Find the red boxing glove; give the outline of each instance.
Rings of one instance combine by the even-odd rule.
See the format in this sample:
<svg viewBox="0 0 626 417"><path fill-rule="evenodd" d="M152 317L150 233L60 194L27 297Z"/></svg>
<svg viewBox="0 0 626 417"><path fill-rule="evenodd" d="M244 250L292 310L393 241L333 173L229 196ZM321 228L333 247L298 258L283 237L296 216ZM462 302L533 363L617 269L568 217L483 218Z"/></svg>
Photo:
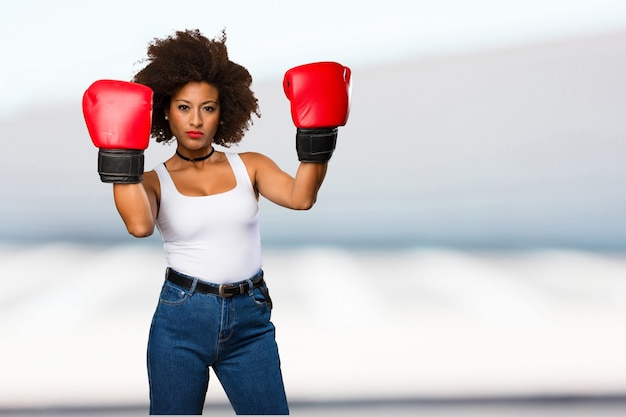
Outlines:
<svg viewBox="0 0 626 417"><path fill-rule="evenodd" d="M138 183L142 181L144 166L144 158L143 151L148 147L151 128L153 91L148 87L141 84L123 81L109 80L97 80L84 92L82 105L83 111L89 134L95 146L99 148L98 161L98 171L103 182L110 183Z"/></svg>
<svg viewBox="0 0 626 417"><path fill-rule="evenodd" d="M349 68L334 62L319 62L299 66L288 70L285 74L283 82L284 91L291 104L291 113L293 121L297 128L296 139L296 146L299 160L305 162L329 162L336 145L337 127L345 125L348 119L350 107L351 83L350 85L351 72Z"/></svg>

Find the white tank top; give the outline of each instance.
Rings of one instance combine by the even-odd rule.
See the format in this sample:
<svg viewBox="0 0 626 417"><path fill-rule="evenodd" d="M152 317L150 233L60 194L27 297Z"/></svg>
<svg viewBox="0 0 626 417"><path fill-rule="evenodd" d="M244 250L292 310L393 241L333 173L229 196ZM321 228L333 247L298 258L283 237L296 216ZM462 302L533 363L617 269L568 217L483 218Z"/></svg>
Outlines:
<svg viewBox="0 0 626 417"><path fill-rule="evenodd" d="M160 182L161 195L157 226L162 238L168 266L181 273L217 284L230 283L245 280L256 274L262 265L258 202L244 163L237 153L225 153L236 178L236 187L223 193L207 196L185 196L178 191L164 164L159 164L155 169Z"/></svg>

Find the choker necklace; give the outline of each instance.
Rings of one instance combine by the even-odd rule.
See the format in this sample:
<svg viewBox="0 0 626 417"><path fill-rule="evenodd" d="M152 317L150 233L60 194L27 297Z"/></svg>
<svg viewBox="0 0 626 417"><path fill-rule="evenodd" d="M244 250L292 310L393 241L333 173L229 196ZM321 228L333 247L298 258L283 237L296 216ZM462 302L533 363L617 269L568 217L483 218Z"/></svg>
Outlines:
<svg viewBox="0 0 626 417"><path fill-rule="evenodd" d="M192 162L202 161L212 156L215 151L216 150L212 147L210 152L206 155L201 157L195 158L190 158L186 157L179 153L178 148L175 152L177 156L186 161Z"/></svg>

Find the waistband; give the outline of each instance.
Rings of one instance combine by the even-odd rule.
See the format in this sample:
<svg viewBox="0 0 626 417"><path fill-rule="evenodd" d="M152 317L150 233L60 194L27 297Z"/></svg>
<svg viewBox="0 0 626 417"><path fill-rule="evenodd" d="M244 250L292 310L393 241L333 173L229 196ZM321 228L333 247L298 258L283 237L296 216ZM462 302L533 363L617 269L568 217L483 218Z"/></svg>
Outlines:
<svg viewBox="0 0 626 417"><path fill-rule="evenodd" d="M236 283L228 284L213 284L204 282L182 274L168 267L166 271L166 280L176 285L189 290L193 289L196 292L204 294L214 294L226 298L232 297L238 295L246 294L250 289L250 283L252 283L252 288L258 288L265 284L263 277L263 271L261 270L254 276L247 280Z"/></svg>

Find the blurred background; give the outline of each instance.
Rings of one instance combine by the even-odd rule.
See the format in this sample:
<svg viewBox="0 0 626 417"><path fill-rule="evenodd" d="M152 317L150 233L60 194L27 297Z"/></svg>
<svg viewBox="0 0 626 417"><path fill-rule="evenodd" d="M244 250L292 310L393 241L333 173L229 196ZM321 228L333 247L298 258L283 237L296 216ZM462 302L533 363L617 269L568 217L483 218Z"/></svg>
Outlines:
<svg viewBox="0 0 626 417"><path fill-rule="evenodd" d="M351 120L340 129L338 146L316 206L309 212L292 212L260 201L265 267L275 305L273 320L277 327L286 386L295 414L319 413L457 415L523 415L537 412L578 416L622 415L626 409L626 338L622 329L626 321L626 126L626 3L622 1L493 0L388 1L380 3L350 1L181 3L112 1L98 3L24 0L5 9L0 17L0 128L4 136L0 162L0 334L0 414L86 413L147 414L146 340L165 266L159 235L140 240L129 237L114 207L110 185L100 183L96 168L97 151L88 137L81 110L82 93L95 79L130 79L141 67L148 41L193 27L212 38L226 28L230 58L250 70L262 112L237 150L263 152L292 174L296 171L295 133L281 79L287 69L307 62L334 60L353 69ZM148 169L172 155L175 147L153 143L145 154ZM232 414L215 377L206 402L227 415Z"/></svg>

